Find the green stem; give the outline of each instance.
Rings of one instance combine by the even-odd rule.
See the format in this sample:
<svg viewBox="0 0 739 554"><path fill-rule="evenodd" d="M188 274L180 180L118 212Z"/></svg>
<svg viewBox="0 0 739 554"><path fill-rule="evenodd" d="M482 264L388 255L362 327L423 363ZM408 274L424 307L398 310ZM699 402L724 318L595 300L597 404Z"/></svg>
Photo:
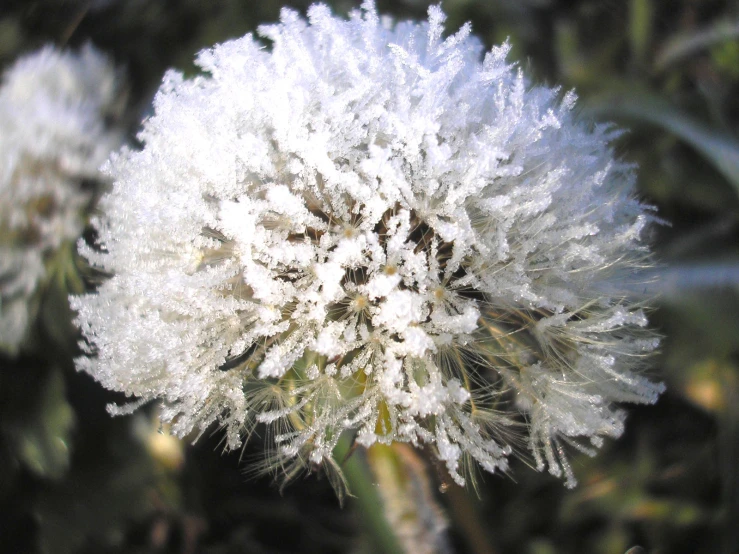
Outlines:
<svg viewBox="0 0 739 554"><path fill-rule="evenodd" d="M374 551L389 554L405 554L399 542L393 529L387 521L383 502L378 493L371 470L367 462L364 449L358 449L347 458L351 445L351 439L345 434L340 440L334 451L334 458L341 465L351 491L352 501L361 519L361 524L366 530L369 537L373 543Z"/></svg>

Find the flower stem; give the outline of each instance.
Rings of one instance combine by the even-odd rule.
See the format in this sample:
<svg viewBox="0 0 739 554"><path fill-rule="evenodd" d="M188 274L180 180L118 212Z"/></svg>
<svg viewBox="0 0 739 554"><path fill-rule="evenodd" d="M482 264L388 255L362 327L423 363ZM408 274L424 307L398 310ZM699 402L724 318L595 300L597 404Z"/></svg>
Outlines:
<svg viewBox="0 0 739 554"><path fill-rule="evenodd" d="M352 501L359 515L362 525L365 529L376 551L388 554L403 554L404 552L393 529L386 518L384 506L370 468L367 461L366 450L360 449L350 454L351 438L345 435L341 438L334 451L334 458L341 465L351 491Z"/></svg>

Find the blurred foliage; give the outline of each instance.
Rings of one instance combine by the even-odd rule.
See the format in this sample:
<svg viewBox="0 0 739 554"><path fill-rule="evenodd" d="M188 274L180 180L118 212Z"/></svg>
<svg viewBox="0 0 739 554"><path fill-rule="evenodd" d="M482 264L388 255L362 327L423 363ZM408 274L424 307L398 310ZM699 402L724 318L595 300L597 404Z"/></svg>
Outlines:
<svg viewBox="0 0 739 554"><path fill-rule="evenodd" d="M739 552L739 239L739 7L729 0L443 0L450 30L469 20L487 47L510 37L514 56L536 81L577 89L585 115L614 121L631 129L617 146L619 155L640 165L639 189L667 223L654 230L653 242L664 280L648 291L658 296L652 319L666 337L654 372L669 385L658 405L632 409L624 438L608 444L594 459L575 455L573 466L581 484L573 491L516 461L509 476L483 476L475 494L449 486L442 472L418 468L421 461L389 453L399 471L398 488L421 481L424 501L445 508L449 525L447 551L482 553L692 553ZM244 452L221 455L218 432L190 447L159 430L153 411L114 420L105 413L105 403L120 399L74 371L75 339L65 295L82 287L72 248L60 252L40 308L34 347L18 359L0 358L0 551L11 553L182 553L373 552L383 548L382 523L372 522L380 504L355 500L340 509L328 480L319 473L280 492L268 479L249 480L243 473L260 446L250 444ZM110 54L128 76L130 100L124 121L133 136L167 67L193 73L192 57L200 48L252 31L259 23L277 20L282 1L266 0L3 0L0 6L0 68L8 65L20 54L47 43L74 46L90 41ZM399 18L424 18L427 0L378 0L378 8ZM366 454L356 451L345 462L355 493L373 488L360 471ZM341 14L357 4L349 0L328 2ZM283 2L304 12L309 0Z"/></svg>

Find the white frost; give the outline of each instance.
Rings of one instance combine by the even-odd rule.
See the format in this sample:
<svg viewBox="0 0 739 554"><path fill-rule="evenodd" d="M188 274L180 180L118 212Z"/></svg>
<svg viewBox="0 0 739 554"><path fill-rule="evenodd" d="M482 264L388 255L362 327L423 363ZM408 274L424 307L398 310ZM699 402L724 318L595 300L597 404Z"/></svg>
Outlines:
<svg viewBox="0 0 739 554"><path fill-rule="evenodd" d="M653 402L661 388L642 376L644 354L654 346L641 313L614 290L612 276L638 269L649 253L638 237L648 213L634 197L634 168L614 160L607 129L579 122L573 113L574 95L531 85L520 70L505 60L511 46L504 44L485 55L467 27L442 39L442 11L431 7L430 22L393 24L378 17L370 1L343 21L318 4L308 10L308 21L285 9L280 23L259 28L270 49L250 35L203 51L196 60L205 74L190 80L169 71L140 135L143 151L122 150L108 165L116 187L101 201L105 214L96 225L105 252L95 261L114 276L95 293L73 299L79 323L94 355L78 362L108 388L163 402L180 435L221 422L234 449L253 419L275 426L277 467L293 456L318 462L330 454L343 430L355 431L360 444L399 441L429 444L457 482L463 483L463 453L489 471L504 468L510 450L503 427L523 411L535 458L555 472L568 471L559 443L620 435L623 417L615 402ZM603 297L601 283L608 279L614 298ZM510 409L509 415L494 410L490 403Z"/></svg>

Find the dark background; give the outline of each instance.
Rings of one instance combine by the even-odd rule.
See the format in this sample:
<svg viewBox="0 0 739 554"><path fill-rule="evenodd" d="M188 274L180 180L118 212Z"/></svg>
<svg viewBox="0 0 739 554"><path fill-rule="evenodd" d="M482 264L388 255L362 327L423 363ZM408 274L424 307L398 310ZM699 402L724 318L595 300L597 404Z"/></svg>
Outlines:
<svg viewBox="0 0 739 554"><path fill-rule="evenodd" d="M575 456L572 463L580 486L568 491L560 481L515 462L510 476L485 475L476 494L452 490L436 497L449 519L453 551L484 553L637 553L694 553L739 552L739 141L739 5L728 0L445 0L450 32L468 20L488 48L510 36L516 58L534 81L576 89L584 116L614 121L632 130L616 145L620 157L640 164L639 191L668 224L654 230L653 245L660 263L657 308L650 318L665 338L653 373L669 387L656 406L631 408L624 438L609 442L595 458ZM259 454L258 440L242 453L222 454L218 433L190 446L161 433L152 411L110 419L104 405L119 398L74 370L75 340L63 284L44 290L33 346L18 358L0 357L0 553L181 553L374 552L372 530L351 500L341 509L326 479L314 474L281 490L267 478L251 480L244 475L250 456ZM89 41L112 57L127 78L126 107L119 120L133 136L167 67L194 73L193 56L200 48L250 32L260 23L276 21L282 2L239 0L0 0L0 69L45 43L74 48ZM418 0L378 1L379 11L400 18L424 19L428 2ZM329 4L341 15L358 3L338 0ZM304 13L309 1L284 2Z"/></svg>

